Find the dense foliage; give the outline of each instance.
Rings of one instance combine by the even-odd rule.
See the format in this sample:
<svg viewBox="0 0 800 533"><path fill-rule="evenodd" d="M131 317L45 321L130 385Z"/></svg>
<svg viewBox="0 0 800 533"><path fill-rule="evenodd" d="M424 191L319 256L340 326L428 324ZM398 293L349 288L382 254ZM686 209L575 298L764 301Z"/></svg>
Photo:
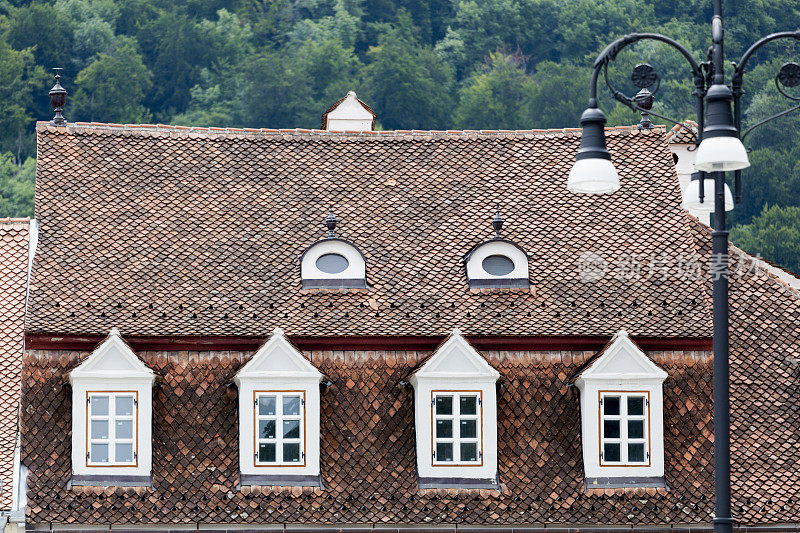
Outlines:
<svg viewBox="0 0 800 533"><path fill-rule="evenodd" d="M31 216L35 147L33 122L51 117L46 94L52 82L49 67L64 67L69 100L65 115L71 121L140 122L252 127L319 127L321 112L352 88L376 110L383 129L532 128L575 126L586 101L591 60L611 39L632 31L660 31L681 40L699 61L706 55L712 2L702 0L277 0L0 0L0 216ZM746 248L800 272L798 220L800 201L800 116L784 118L750 137L754 166L745 172L745 200L732 215L735 238ZM654 110L680 118L692 118L691 83L682 58L664 45L646 43L623 53L610 72L617 85L633 93L628 74L637 62L646 61L656 66L664 80ZM800 27L800 4L787 0L727 0L725 4L728 58L738 57L747 45L769 32ZM752 63L746 86L746 121L750 124L783 108L772 81L781 63L797 55L795 45L773 44ZM633 124L639 117L604 95L602 103L612 124Z"/></svg>

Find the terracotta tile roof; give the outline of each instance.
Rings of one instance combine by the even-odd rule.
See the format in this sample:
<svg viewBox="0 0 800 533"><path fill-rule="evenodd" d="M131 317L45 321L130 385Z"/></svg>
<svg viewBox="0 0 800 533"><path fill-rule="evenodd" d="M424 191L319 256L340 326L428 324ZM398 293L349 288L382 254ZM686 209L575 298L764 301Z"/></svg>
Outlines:
<svg viewBox="0 0 800 533"><path fill-rule="evenodd" d="M683 125L677 124L670 129L667 133L667 139L670 144L695 144L695 137L687 130L687 127L696 134L698 130L698 123L692 120L684 120Z"/></svg>
<svg viewBox="0 0 800 533"><path fill-rule="evenodd" d="M796 521L800 511L800 463L797 459L797 451L800 446L800 388L797 381L800 376L800 292L761 267L759 260L731 245L730 252L731 281L730 286L730 333L732 473L735 516L748 523ZM710 257L710 228L692 218L694 236L702 256ZM776 505L783 495L793 495L791 502ZM707 296L710 303L711 291L707 285Z"/></svg>
<svg viewBox="0 0 800 533"><path fill-rule="evenodd" d="M695 253L691 236L680 206L680 190L662 128L642 132L630 127L609 129L609 145L624 184L618 194L592 197L569 194L564 184L579 142L579 130L331 133L308 130L256 130L77 124L62 129L39 123L36 213L41 225L40 246L33 272L29 332L105 335L112 326L127 335L266 335L278 325L290 335L444 335L457 326L467 335L611 335L621 328L640 336L686 337L711 335L700 283L671 274L635 281L609 274L598 282L582 283L579 274L581 253L595 252L611 265L629 253L644 258L643 272L665 253L673 257ZM341 235L356 244L366 256L369 292L300 292L298 256L324 234L323 220L331 203L340 221ZM468 291L462 258L471 247L494 236L490 224L496 201L501 202L505 234L529 252L532 291Z"/></svg>
<svg viewBox="0 0 800 533"><path fill-rule="evenodd" d="M583 491L578 397L568 383L593 352L486 352L491 364L501 373L498 426L501 491L417 490L411 392L398 386L428 354L420 352L304 352L333 384L322 397L322 473L325 490L265 488L238 489L236 402L227 385L250 354L241 352L141 352L140 357L164 378L154 397L154 488L66 488L70 475L69 456L70 402L65 382L68 373L88 352L27 351L23 379L23 459L29 467L29 522L124 523L444 523L504 525L513 523L654 524L709 523L713 509L711 358L707 352L649 352L649 356L670 375L664 385L666 482L670 489ZM776 278L744 275L731 283L731 336L734 517L742 524L794 522L800 511L800 465L795 459L798 442L798 362L800 358L800 302L797 292ZM709 252L707 227L691 219L692 240L705 260ZM736 267L747 271L753 259L732 247Z"/></svg>
<svg viewBox="0 0 800 533"><path fill-rule="evenodd" d="M231 352L142 352L140 357L165 379L154 397L153 488L66 488L70 477L69 452L70 394L63 384L67 373L85 353L27 351L24 387L23 451L29 469L29 522L120 523L402 523L510 524L515 523L709 523L712 511L711 414L710 401L711 379L710 358L703 352L656 352L649 355L671 375L665 385L666 479L669 489L584 491L581 454L579 402L575 389L568 387L567 378L592 352L488 352L491 364L500 372L503 385L498 398L499 473L502 490L419 490L417 486L412 392L398 385L426 353L404 352L305 352L333 384L322 396L321 467L324 489L246 487L238 491L237 402L226 385L250 354ZM791 496L782 494L781 505Z"/></svg>
<svg viewBox="0 0 800 533"><path fill-rule="evenodd" d="M0 509L10 509L12 502L14 455L17 437L21 370L24 333L28 257L29 219L20 219L0 218L0 377L0 449Z"/></svg>

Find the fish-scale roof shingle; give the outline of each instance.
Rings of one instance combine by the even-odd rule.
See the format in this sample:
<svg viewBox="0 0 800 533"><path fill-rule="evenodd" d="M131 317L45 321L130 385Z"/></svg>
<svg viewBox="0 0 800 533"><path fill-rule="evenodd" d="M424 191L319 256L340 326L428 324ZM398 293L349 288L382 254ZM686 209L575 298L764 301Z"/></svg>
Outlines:
<svg viewBox="0 0 800 533"><path fill-rule="evenodd" d="M708 337L708 313L698 281L648 268L666 254L673 258L693 253L691 235L679 205L680 191L663 130L609 129L608 140L624 187L615 195L579 196L566 191L566 178L580 139L577 131L399 132L344 134L303 130L237 130L79 124L59 128L39 123L36 213L42 229L33 275L29 332L102 335L115 326L125 335L265 336L278 325L290 335L444 335L457 326L467 335L611 335L624 326L633 336ZM323 220L331 204L340 220L340 234L357 245L366 256L369 292L301 291L297 259L305 248L324 235ZM505 218L504 235L529 251L531 290L470 292L464 275L463 254L493 235L490 220L499 201ZM603 280L581 282L581 257L589 251L600 255L610 268ZM612 272L615 263L635 254L645 274L633 280Z"/></svg>

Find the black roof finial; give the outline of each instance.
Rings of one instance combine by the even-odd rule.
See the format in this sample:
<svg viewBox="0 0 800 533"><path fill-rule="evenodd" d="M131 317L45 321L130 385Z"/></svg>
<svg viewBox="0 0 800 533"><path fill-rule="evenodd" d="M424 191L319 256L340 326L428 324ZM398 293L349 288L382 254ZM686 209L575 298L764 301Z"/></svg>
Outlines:
<svg viewBox="0 0 800 533"><path fill-rule="evenodd" d="M60 72L63 68L52 68L56 71L55 78L55 84L49 92L51 106L54 108L55 114L50 123L51 125L60 126L66 126L66 121L62 114L63 109L66 103L67 91L60 85Z"/></svg>
<svg viewBox="0 0 800 533"><path fill-rule="evenodd" d="M335 229L337 225L338 221L332 210L332 205L329 209L329 213L325 220L325 224L328 229L328 238L335 238Z"/></svg>
<svg viewBox="0 0 800 533"><path fill-rule="evenodd" d="M504 219L500 216L500 204L498 201L497 205L497 209L496 214L491 223L496 233L496 238L500 239L501 235L501 231L504 223Z"/></svg>

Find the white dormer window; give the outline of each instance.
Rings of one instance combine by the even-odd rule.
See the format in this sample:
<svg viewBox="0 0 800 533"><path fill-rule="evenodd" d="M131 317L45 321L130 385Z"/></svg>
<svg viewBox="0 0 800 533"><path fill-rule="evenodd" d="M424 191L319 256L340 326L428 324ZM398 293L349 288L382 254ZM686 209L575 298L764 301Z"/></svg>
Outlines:
<svg viewBox="0 0 800 533"><path fill-rule="evenodd" d="M319 486L320 462L319 458L320 440L320 383L323 376L286 338L278 327L272 336L237 374L235 380L239 390L239 450L240 484L249 485Z"/></svg>
<svg viewBox="0 0 800 533"><path fill-rule="evenodd" d="M625 331L620 331L576 380L581 396L582 442L586 484L588 488L612 488L630 486L663 486L664 466L663 401L663 383L668 375L650 360L646 354L630 339Z"/></svg>
<svg viewBox="0 0 800 533"><path fill-rule="evenodd" d="M335 229L338 221L331 211L325 221L328 231L327 237L311 245L302 255L300 259L302 289L366 289L366 262L364 256L356 246L348 241L335 236Z"/></svg>
<svg viewBox="0 0 800 533"><path fill-rule="evenodd" d="M496 233L495 238L475 246L468 252L464 259L469 289L512 288L529 288L528 269L528 257L526 253L520 246L509 240L501 238L501 232L504 221L500 215L499 209L492 223Z"/></svg>
<svg viewBox="0 0 800 533"><path fill-rule="evenodd" d="M146 367L121 338L118 330L114 329L86 360L69 374L72 387L72 453L72 485L134 486L151 484L152 449L152 387L155 376L152 370Z"/></svg>
<svg viewBox="0 0 800 533"><path fill-rule="evenodd" d="M367 104L358 99L354 91L349 91L347 95L335 103L323 114L322 121L322 129L329 131L370 131L374 130L376 115Z"/></svg>
<svg viewBox="0 0 800 533"><path fill-rule="evenodd" d="M500 375L464 338L457 329L441 347L410 379L415 395L415 410L417 462L420 488L452 487L457 488L497 488L497 424L496 383Z"/></svg>

